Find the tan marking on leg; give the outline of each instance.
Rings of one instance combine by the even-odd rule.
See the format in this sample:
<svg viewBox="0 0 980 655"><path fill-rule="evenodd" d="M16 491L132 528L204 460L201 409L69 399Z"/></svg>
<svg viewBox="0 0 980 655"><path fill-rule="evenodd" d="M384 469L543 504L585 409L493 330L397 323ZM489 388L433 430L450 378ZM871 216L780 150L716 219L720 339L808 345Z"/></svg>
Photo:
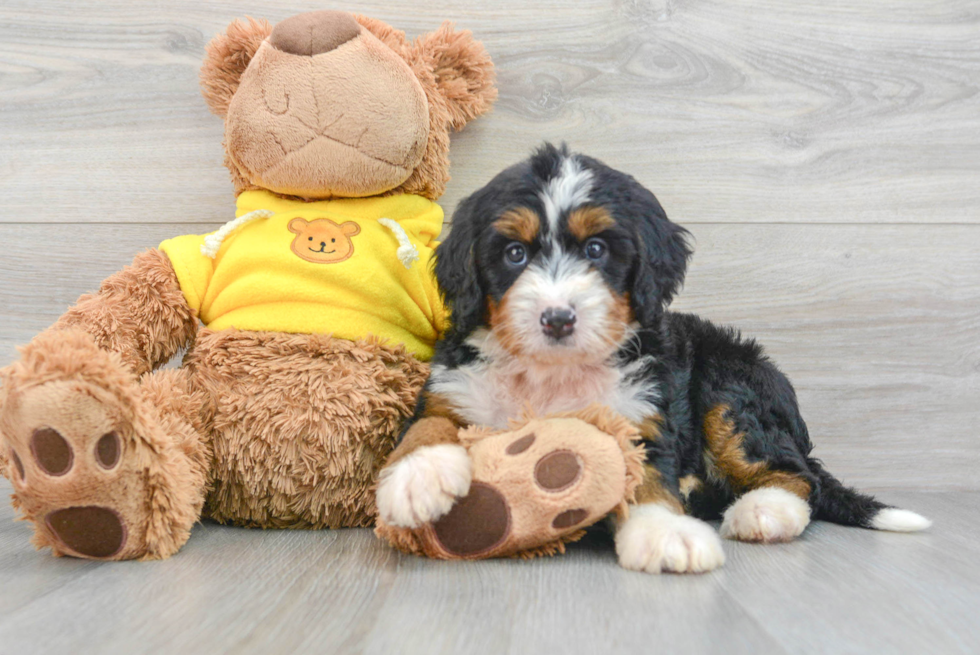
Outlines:
<svg viewBox="0 0 980 655"><path fill-rule="evenodd" d="M444 417L424 417L411 426L400 443L388 458L385 466L388 467L417 449L427 446L432 446L442 444L459 444L458 427L450 420Z"/></svg>
<svg viewBox="0 0 980 655"><path fill-rule="evenodd" d="M679 487L681 495L685 500L695 491L699 490L703 485L702 481L694 475L690 474L681 478L679 481Z"/></svg>
<svg viewBox="0 0 980 655"><path fill-rule="evenodd" d="M540 220L536 212L526 207L519 207L505 212L492 224L496 230L507 237L527 243L531 243L536 239L540 229Z"/></svg>
<svg viewBox="0 0 980 655"><path fill-rule="evenodd" d="M465 427L467 423L457 412L457 408L452 404L446 396L428 391L424 391L423 396L425 406L424 413L425 417L440 417L445 418L451 421L458 427Z"/></svg>
<svg viewBox="0 0 980 655"><path fill-rule="evenodd" d="M616 226L616 221L604 207L591 206L579 208L571 212L568 221L569 231L580 241L584 241L588 238Z"/></svg>
<svg viewBox="0 0 980 655"><path fill-rule="evenodd" d="M663 421L662 417L659 413L645 418L638 425L640 435L643 440L651 441L655 441L660 438Z"/></svg>
<svg viewBox="0 0 980 655"><path fill-rule="evenodd" d="M804 500L808 499L811 489L810 483L799 475L783 471L771 470L767 462L748 462L743 446L744 434L735 431L734 422L724 416L731 408L726 405L718 405L707 413L704 420L704 432L708 449L705 453L709 471L727 481L739 492L766 487L775 487L783 489L798 496Z"/></svg>
<svg viewBox="0 0 980 655"><path fill-rule="evenodd" d="M636 492L636 505L655 503L662 504L678 514L684 514L683 506L677 497L663 485L661 472L651 465L647 463L644 467L644 478Z"/></svg>

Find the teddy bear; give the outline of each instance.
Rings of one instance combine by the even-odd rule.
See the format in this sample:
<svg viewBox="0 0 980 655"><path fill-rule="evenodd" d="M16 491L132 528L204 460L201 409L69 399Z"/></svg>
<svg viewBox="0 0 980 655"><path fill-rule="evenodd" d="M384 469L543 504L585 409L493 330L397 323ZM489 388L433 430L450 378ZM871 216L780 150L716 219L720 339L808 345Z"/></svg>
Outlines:
<svg viewBox="0 0 980 655"><path fill-rule="evenodd" d="M444 516L415 528L398 527L378 516L376 535L403 552L439 559L481 559L503 557L527 558L564 553L566 545L585 536L585 529L609 515L620 520L628 518L628 503L633 502L644 479L645 453L637 426L605 405L593 405L574 412L564 412L537 417L527 413L502 431L476 425L457 430L457 441L467 450L472 467L469 489ZM456 431L457 427L445 420L444 429ZM394 464L399 454L396 450L387 461ZM390 488L382 486L377 493L384 494ZM385 468L382 477L394 469Z"/></svg>
<svg viewBox="0 0 980 655"><path fill-rule="evenodd" d="M177 553L201 516L236 525L267 528L373 526L376 512L372 486L427 376L427 363L447 316L429 266L444 217L436 202L448 180L449 133L488 111L496 95L492 59L471 34L447 24L413 41L379 20L339 11L315 11L272 24L256 19L236 21L209 43L201 74L202 92L210 110L225 121L224 152L238 201L234 218L213 234L179 236L137 255L131 265L107 278L96 293L84 295L54 324L21 349L21 357L0 372L0 471L13 482L13 505L33 525L35 545L61 555L108 560L163 559ZM184 348L179 368L160 368Z"/></svg>

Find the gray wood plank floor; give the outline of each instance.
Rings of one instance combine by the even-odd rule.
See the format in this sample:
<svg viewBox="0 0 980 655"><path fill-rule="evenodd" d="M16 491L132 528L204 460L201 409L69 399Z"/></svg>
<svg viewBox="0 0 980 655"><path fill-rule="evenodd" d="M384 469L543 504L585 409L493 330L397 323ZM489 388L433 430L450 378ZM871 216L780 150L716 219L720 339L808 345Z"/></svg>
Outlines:
<svg viewBox="0 0 980 655"><path fill-rule="evenodd" d="M822 0L495 0L365 0L338 6L384 19L415 37L449 19L476 32L498 65L500 99L493 113L452 138L453 179L441 201L449 217L459 200L544 139L560 140L634 174L657 193L671 218L689 227L698 241L690 276L675 307L736 325L763 342L797 387L820 457L851 484L884 489L882 499L922 512L937 521L928 534L894 535L815 524L797 543L766 547L726 542L727 566L703 577L647 576L620 570L607 540L596 536L562 557L526 562L438 563L401 555L376 542L369 531L261 532L201 524L182 553L167 562L107 564L54 558L29 546L30 529L0 503L0 653L308 653L537 653L541 652L980 653L980 436L980 0L826 2ZM0 21L0 367L77 298L140 251L176 234L212 230L233 215L232 189L221 161L222 126L198 96L197 74L206 41L236 16L276 19L327 6L320 0L2 0Z"/></svg>
<svg viewBox="0 0 980 655"><path fill-rule="evenodd" d="M97 563L38 554L28 543L29 526L13 522L10 507L0 509L0 653L424 653L428 654L575 653L974 653L980 651L980 565L980 492L925 492L889 490L879 496L934 518L932 532L912 535L881 533L816 523L796 543L767 546L725 542L728 564L716 572L699 576L651 576L618 568L610 541L600 534L572 547L567 555L530 561L439 562L403 555L384 546L365 529L311 532L245 530L209 524L197 526L185 549L165 562Z"/></svg>

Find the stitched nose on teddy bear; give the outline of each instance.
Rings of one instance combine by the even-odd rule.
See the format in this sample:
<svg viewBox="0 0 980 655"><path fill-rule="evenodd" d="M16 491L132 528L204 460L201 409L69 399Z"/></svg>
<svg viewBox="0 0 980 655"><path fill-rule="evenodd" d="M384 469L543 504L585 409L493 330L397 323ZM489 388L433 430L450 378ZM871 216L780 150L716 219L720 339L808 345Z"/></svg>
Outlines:
<svg viewBox="0 0 980 655"><path fill-rule="evenodd" d="M312 56L331 51L354 38L360 33L360 27L351 14L342 11L322 10L297 15L276 24L269 38L271 45L284 52L296 55Z"/></svg>

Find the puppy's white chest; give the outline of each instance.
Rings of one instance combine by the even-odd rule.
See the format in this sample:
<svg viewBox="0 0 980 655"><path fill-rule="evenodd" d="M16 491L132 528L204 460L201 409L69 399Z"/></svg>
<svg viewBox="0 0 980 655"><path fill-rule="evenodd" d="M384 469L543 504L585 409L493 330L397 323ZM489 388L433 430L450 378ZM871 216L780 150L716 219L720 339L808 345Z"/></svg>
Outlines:
<svg viewBox="0 0 980 655"><path fill-rule="evenodd" d="M638 422L655 413L655 388L650 380L629 380L627 370L604 365L566 365L536 366L524 364L512 359L482 360L454 369L437 366L433 367L430 390L445 396L468 423L504 429L511 419L519 418L527 409L537 416L582 409L594 403L607 405L630 420Z"/></svg>

